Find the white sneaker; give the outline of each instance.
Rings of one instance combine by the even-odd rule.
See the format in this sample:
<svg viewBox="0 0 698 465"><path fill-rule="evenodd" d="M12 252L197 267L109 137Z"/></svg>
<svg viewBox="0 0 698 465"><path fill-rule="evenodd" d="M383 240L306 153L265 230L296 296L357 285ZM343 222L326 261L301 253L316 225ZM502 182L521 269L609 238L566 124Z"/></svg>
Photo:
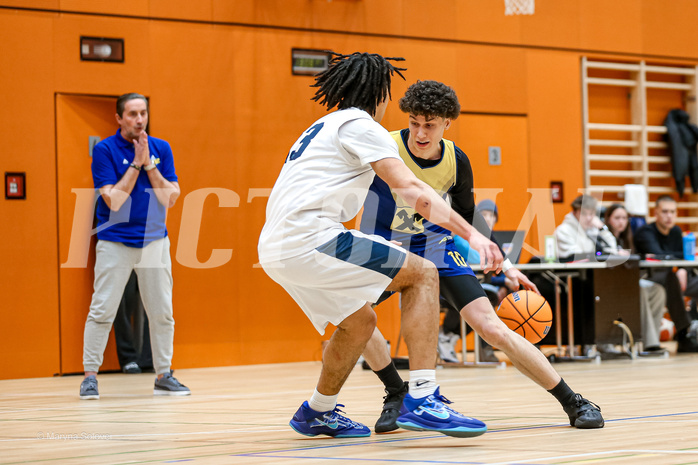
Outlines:
<svg viewBox="0 0 698 465"><path fill-rule="evenodd" d="M619 353L614 344L606 343L604 344L597 344L597 350L599 353L606 354L615 354Z"/></svg>
<svg viewBox="0 0 698 465"><path fill-rule="evenodd" d="M439 356L443 362L452 363L459 363L460 361L455 350L455 345L460 338L460 336L456 334L452 333L447 334L439 333L438 348L438 352Z"/></svg>

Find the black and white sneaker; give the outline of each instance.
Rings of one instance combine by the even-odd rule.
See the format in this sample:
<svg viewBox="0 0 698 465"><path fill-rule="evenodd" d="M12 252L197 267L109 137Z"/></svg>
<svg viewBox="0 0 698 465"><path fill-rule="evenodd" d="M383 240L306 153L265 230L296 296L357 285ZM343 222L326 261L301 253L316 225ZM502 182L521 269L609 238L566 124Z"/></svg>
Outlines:
<svg viewBox="0 0 698 465"><path fill-rule="evenodd" d="M575 403L564 407L563 408L570 420L570 425L582 429L587 429L602 428L604 425L604 420L602 416L600 407L594 403L584 398L579 394L575 394Z"/></svg>
<svg viewBox="0 0 698 465"><path fill-rule="evenodd" d="M138 364L135 362L128 362L122 369L123 373L130 374L138 374L142 373L142 371Z"/></svg>
<svg viewBox="0 0 698 465"><path fill-rule="evenodd" d="M397 427L396 421L400 414L400 409L402 405L404 398L408 391L408 382L404 382L403 387L396 391L388 388L385 390L386 394L383 404L383 409L380 416L375 425L374 429L376 433L383 433L393 431L399 428Z"/></svg>

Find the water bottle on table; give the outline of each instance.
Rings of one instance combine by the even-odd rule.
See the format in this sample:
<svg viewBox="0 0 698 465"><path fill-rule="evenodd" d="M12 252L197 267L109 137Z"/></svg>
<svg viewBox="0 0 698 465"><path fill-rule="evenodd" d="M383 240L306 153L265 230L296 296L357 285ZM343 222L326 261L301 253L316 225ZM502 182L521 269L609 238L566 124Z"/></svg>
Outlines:
<svg viewBox="0 0 698 465"><path fill-rule="evenodd" d="M691 260L691 261L695 260L695 254L696 240L695 235L691 232L689 232L683 236L683 250L684 260Z"/></svg>

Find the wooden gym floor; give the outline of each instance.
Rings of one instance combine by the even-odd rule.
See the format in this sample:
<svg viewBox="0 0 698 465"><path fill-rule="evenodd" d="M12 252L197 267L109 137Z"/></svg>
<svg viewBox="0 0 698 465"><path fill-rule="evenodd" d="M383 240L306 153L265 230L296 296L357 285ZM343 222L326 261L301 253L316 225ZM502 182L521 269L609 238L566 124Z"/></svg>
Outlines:
<svg viewBox="0 0 698 465"><path fill-rule="evenodd" d="M0 381L0 463L92 464L163 463L220 464L560 464L698 464L698 355L673 355L669 358L564 363L554 365L571 387L601 406L607 423L602 430L578 430L570 427L556 400L509 365L504 369L482 368L442 368L436 372L443 394L452 400L455 409L487 422L490 432L477 438L459 439L437 434L403 431L360 439L307 438L292 431L288 425L291 416L312 391L320 369L320 362L178 370L175 375L193 390L190 397L152 397L153 375L104 374L99 377L101 400L81 401L78 396L80 376ZM339 397L349 417L373 427L382 405L382 390L374 374L357 366Z"/></svg>

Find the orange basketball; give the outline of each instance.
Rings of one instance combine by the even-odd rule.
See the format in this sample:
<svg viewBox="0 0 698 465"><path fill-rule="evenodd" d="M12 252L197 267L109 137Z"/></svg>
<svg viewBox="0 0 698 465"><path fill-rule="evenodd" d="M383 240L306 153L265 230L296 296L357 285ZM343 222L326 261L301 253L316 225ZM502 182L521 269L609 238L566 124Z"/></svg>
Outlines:
<svg viewBox="0 0 698 465"><path fill-rule="evenodd" d="M500 304L497 310L497 314L502 321L512 330L525 338L530 342L535 344L544 338L550 330L552 321L552 311L550 306L546 300L541 296L532 291L526 290L513 292L506 297Z"/></svg>

